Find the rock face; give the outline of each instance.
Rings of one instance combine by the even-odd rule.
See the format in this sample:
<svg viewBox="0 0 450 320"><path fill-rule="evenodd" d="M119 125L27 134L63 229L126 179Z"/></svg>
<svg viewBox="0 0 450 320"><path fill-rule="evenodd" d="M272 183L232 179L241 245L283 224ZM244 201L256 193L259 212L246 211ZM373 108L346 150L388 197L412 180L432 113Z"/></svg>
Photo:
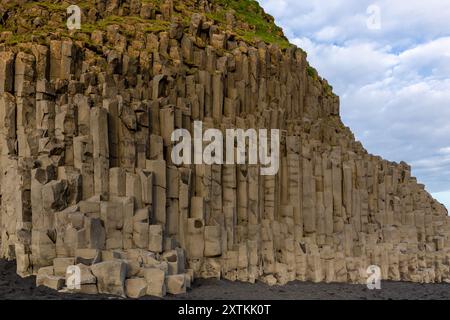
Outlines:
<svg viewBox="0 0 450 320"><path fill-rule="evenodd" d="M252 43L245 36L254 32L241 13L228 10L223 1L129 1L89 1L77 2L84 9L82 20L87 29L70 32L50 23L65 21L65 7L29 1L26 5L2 4L4 25L12 30L0 33L0 100L1 258L17 260L17 272L22 276L38 274L38 284L60 289L65 285L65 267L82 264L81 292L126 295L133 297L184 293L196 277L282 284L295 280L366 283L368 265L380 265L383 279L423 282L450 281L450 222L445 208L434 200L412 176L409 165L393 163L367 153L339 118L339 99L308 64L305 52L293 46L282 48L279 36ZM276 176L261 176L259 165L173 165L170 154L173 147L170 136L174 129L184 128L193 132L193 120L202 120L205 128L281 129L280 170ZM31 42L14 39L25 33L30 24L53 28L52 33ZM25 18L14 18L20 11Z"/></svg>

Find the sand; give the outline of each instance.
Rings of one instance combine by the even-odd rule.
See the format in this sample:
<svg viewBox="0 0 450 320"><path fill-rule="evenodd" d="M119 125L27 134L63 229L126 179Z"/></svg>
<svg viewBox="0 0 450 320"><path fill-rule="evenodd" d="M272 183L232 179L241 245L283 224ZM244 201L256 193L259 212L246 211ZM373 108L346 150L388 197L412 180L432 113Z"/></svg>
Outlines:
<svg viewBox="0 0 450 320"><path fill-rule="evenodd" d="M168 296L164 299L173 300L290 300L370 300L374 299L379 300L393 299L424 300L445 300L450 299L450 284L418 284L402 282L382 282L382 289L374 291L368 290L366 286L345 284L317 284L306 282L292 282L285 286L270 287L261 283L251 284L218 280L206 280L198 279L192 289L187 294L178 296ZM77 300L122 299L120 298L99 295L95 296L75 294L63 294L43 287L35 288L35 277L22 279L15 272L15 262L0 261L0 300ZM144 299L153 299L147 297Z"/></svg>

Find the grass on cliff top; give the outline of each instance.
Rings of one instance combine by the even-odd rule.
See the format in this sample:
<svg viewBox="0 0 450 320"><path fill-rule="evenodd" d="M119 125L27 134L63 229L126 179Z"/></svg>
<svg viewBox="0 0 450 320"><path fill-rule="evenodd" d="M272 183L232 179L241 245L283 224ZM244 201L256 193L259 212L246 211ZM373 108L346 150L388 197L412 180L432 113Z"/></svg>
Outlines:
<svg viewBox="0 0 450 320"><path fill-rule="evenodd" d="M210 0L214 8L212 12L207 14L208 17L216 21L223 27L226 23L226 13L232 9L238 22L238 26L235 31L239 38L249 43L254 44L259 41L263 41L269 44L275 44L282 48L286 48L290 46L289 42L285 37L282 30L274 22L274 18L266 13L255 0ZM169 30L170 22L157 20L146 20L136 16L128 16L124 17L116 16L108 16L103 19L98 21L94 24L82 24L82 32L91 32L96 29L104 30L108 25L117 24L122 26L129 25L131 21L136 24L140 24L141 30L148 32L157 32ZM36 1L28 2L22 5L12 2L6 6L9 9L15 8L18 13L25 9L40 7L51 12L56 12L65 13L67 8L71 3L64 1ZM187 23L190 21L191 10L188 9L191 2L174 1L175 12L179 16ZM95 4L93 0L74 0L73 3L86 10ZM156 9L164 1L158 0L141 0L142 3L153 3Z"/></svg>
<svg viewBox="0 0 450 320"><path fill-rule="evenodd" d="M328 95L333 95L333 87L325 80L320 77L317 70L313 67L309 65L307 67L307 74L312 78L317 81L319 81L323 83L325 92Z"/></svg>
<svg viewBox="0 0 450 320"><path fill-rule="evenodd" d="M94 5L94 1L90 0L81 1L79 0L77 1L65 1L56 3L49 1L37 1L29 2L23 5L22 6L26 8L30 8L38 6L46 9L52 12L58 11L62 11L65 12L68 7L73 4L78 6L82 9L88 9Z"/></svg>
<svg viewBox="0 0 450 320"><path fill-rule="evenodd" d="M237 20L246 24L250 27L250 30L242 29L237 29L238 35L245 41L252 43L259 41L263 41L270 44L276 44L282 48L286 48L290 46L290 43L284 35L282 29L275 24L273 17L267 14L255 0L212 0L211 2L216 5L220 6L223 10L218 10L208 15L208 16L216 21L223 23L226 23L226 12L232 10L234 11Z"/></svg>

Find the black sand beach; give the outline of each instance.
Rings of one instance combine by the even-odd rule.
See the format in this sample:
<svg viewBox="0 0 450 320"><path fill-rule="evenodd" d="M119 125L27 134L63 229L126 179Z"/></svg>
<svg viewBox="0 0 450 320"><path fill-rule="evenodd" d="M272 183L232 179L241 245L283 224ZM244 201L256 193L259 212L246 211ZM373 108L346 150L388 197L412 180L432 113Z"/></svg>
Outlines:
<svg viewBox="0 0 450 320"><path fill-rule="evenodd" d="M164 299L173 300L293 300L373 300L417 300L445 300L450 299L450 284L419 284L399 282L382 282L382 290L371 291L361 285L339 284L321 284L297 282L293 282L281 287L272 287L259 283L253 285L243 283L213 280L197 280L192 289L186 295L176 296L168 296ZM15 272L15 262L0 261L0 300L81 300L122 299L116 297L73 294L63 294L43 287L35 288L35 276L24 279L20 278ZM149 300L153 298L144 298Z"/></svg>

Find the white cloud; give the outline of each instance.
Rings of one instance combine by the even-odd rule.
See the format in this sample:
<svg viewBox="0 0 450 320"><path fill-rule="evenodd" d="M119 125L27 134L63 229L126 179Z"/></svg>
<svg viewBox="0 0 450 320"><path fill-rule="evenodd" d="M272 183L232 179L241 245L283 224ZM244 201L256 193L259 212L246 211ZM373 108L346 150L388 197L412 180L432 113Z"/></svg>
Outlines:
<svg viewBox="0 0 450 320"><path fill-rule="evenodd" d="M295 0L260 0L263 7L276 18L277 23L283 27L289 39L308 53L308 60L332 85L341 98L342 118L370 152L395 161L404 160L412 164L414 174L434 193L450 190L450 5L450 1L432 0L399 0L395 1L341 0L328 1L324 0L301 1ZM367 7L372 4L379 5L381 12L381 30L371 30L367 28Z"/></svg>
<svg viewBox="0 0 450 320"><path fill-rule="evenodd" d="M439 153L444 154L450 154L450 147L444 147L439 149Z"/></svg>

